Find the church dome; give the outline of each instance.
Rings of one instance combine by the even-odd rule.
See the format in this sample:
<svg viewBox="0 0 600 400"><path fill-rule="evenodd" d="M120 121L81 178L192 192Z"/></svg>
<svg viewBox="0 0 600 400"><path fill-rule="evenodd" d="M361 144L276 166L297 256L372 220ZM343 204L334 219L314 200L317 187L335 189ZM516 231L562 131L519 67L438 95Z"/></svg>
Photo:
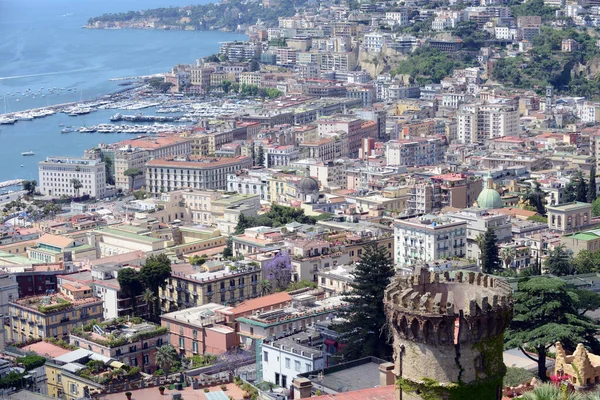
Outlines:
<svg viewBox="0 0 600 400"><path fill-rule="evenodd" d="M489 174L486 181L486 187L482 190L477 199L477 207L485 209L496 209L504 207L502 201L500 194L493 188L493 178Z"/></svg>
<svg viewBox="0 0 600 400"><path fill-rule="evenodd" d="M304 178L300 180L297 184L297 188L299 192L306 193L318 192L319 190L319 186L318 181L311 177L304 177Z"/></svg>

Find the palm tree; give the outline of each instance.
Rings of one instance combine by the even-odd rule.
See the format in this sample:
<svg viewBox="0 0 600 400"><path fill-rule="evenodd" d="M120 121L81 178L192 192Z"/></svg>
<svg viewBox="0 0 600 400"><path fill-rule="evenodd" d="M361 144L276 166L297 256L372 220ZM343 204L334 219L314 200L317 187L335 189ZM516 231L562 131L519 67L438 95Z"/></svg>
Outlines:
<svg viewBox="0 0 600 400"><path fill-rule="evenodd" d="M515 248L513 247L503 247L500 252L500 256L502 260L503 260L505 265L505 269L508 269L511 265L511 264L515 257L516 253Z"/></svg>
<svg viewBox="0 0 600 400"><path fill-rule="evenodd" d="M175 349L172 345L168 344L162 346L157 349L156 358L156 363L163 371L167 377L172 367L178 359L177 353Z"/></svg>
<svg viewBox="0 0 600 400"><path fill-rule="evenodd" d="M150 320L154 318L154 312L153 307L155 300L156 302L156 297L152 291L150 289L146 288L142 295L147 308L146 312L147 316Z"/></svg>
<svg viewBox="0 0 600 400"><path fill-rule="evenodd" d="M265 279L264 279L260 281L259 284L261 295L266 295L270 293L272 289L272 286L269 280Z"/></svg>
<svg viewBox="0 0 600 400"><path fill-rule="evenodd" d="M76 197L79 197L79 188L80 190L83 186L83 185L80 180L76 178L72 178L70 182L73 187L74 191Z"/></svg>

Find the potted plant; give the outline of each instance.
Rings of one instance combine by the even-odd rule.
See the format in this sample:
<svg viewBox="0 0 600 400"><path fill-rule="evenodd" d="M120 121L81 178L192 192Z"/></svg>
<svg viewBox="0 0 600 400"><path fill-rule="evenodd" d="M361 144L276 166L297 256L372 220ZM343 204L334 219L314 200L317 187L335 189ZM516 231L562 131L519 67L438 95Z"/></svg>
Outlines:
<svg viewBox="0 0 600 400"><path fill-rule="evenodd" d="M165 390L165 387L164 386L160 386L159 389L160 394L163 395Z"/></svg>
<svg viewBox="0 0 600 400"><path fill-rule="evenodd" d="M127 398L127 400L131 400L132 394L132 393L128 391L128 392L125 393L125 394Z"/></svg>

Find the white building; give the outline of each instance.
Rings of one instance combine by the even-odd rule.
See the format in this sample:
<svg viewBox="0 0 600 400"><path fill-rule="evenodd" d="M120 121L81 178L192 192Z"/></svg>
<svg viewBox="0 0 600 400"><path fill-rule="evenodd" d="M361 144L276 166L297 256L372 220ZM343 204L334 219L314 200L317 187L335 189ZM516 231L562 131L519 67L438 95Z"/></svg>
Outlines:
<svg viewBox="0 0 600 400"><path fill-rule="evenodd" d="M394 250L395 262L398 267L406 267L414 264L454 257L464 257L466 253L466 239L467 223L444 216L425 215L421 217L394 221Z"/></svg>
<svg viewBox="0 0 600 400"><path fill-rule="evenodd" d="M283 338L269 343L265 341L262 345L262 372L264 381L271 382L284 388L290 388L293 381L299 374L323 369L325 366L325 358L322 351L300 344L292 337Z"/></svg>
<svg viewBox="0 0 600 400"><path fill-rule="evenodd" d="M57 197L62 195L71 196L79 196L88 195L95 198L102 198L106 190L106 186L105 163L97 159L91 159L71 157L47 157L45 161L41 161L38 165L39 175L39 190L42 194ZM74 185L78 181L82 187L75 191Z"/></svg>
<svg viewBox="0 0 600 400"><path fill-rule="evenodd" d="M457 138L460 143L467 144L476 143L491 139L507 136L517 136L519 128L519 112L516 106L506 104L462 104L457 114Z"/></svg>
<svg viewBox="0 0 600 400"><path fill-rule="evenodd" d="M514 40L518 39L518 29L516 28L505 26L497 26L494 31L496 40L497 39L504 40Z"/></svg>
<svg viewBox="0 0 600 400"><path fill-rule="evenodd" d="M386 12L385 17L386 21L391 25L406 26L409 24L409 13L408 9L401 9L397 10L391 11Z"/></svg>
<svg viewBox="0 0 600 400"><path fill-rule="evenodd" d="M236 173L231 173L227 175L227 190L231 192L237 192L241 194L253 194L260 195L260 200L270 201L270 196L269 185L267 179L272 175L271 172L263 170L243 170Z"/></svg>
<svg viewBox="0 0 600 400"><path fill-rule="evenodd" d="M299 158L300 154L299 150L292 145L288 145L280 146L274 145L276 146L265 146L264 149L265 163L265 167L270 168L281 166L286 166Z"/></svg>
<svg viewBox="0 0 600 400"><path fill-rule="evenodd" d="M367 51L378 52L382 50L383 46L388 44L392 42L392 36L388 33L383 33L376 32L372 33L364 34L364 41L363 46Z"/></svg>

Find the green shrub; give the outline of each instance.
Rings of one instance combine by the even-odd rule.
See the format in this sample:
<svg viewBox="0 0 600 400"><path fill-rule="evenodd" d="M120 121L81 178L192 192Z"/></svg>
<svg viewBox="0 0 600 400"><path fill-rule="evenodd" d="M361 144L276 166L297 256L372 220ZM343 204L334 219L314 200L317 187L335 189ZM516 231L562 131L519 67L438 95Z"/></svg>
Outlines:
<svg viewBox="0 0 600 400"><path fill-rule="evenodd" d="M15 362L22 364L26 371L29 371L44 365L47 359L43 357L38 355L31 354L24 357L17 358Z"/></svg>

